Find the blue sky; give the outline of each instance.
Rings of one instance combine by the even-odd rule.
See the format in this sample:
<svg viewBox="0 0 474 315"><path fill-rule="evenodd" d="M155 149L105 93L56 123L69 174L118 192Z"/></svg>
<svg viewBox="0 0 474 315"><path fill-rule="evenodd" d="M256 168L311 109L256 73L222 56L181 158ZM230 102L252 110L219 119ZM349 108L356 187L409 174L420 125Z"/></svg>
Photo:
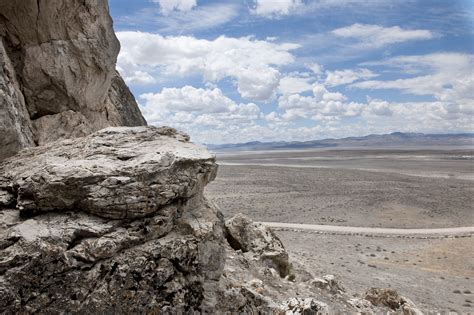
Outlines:
<svg viewBox="0 0 474 315"><path fill-rule="evenodd" d="M356 0L236 0L232 1L192 0L110 0L110 10L122 49L118 59L118 68L135 95L149 124L173 126L190 134L195 141L205 143L223 143L253 141L303 140L360 135L398 131L435 133L472 132L474 108L474 1Z"/></svg>

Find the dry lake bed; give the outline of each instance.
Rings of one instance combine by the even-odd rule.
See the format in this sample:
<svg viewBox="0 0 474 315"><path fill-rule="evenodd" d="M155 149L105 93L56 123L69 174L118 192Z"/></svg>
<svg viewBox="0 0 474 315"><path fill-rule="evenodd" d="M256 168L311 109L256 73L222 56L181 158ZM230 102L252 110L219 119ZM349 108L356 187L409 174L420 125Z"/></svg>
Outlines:
<svg viewBox="0 0 474 315"><path fill-rule="evenodd" d="M474 150L465 148L444 148L436 150L405 148L378 150L364 149L285 151L218 153L219 172L216 180L206 188L207 194L221 209L226 217L243 212L255 221L373 228L432 229L474 226ZM335 274L340 276L349 291L355 294L369 287L391 287L414 300L424 311L439 312L457 311L462 313L474 312L474 263L473 259L474 245L472 232L448 235L434 235L426 234L406 235L367 233L336 233L280 228L276 230L294 261L301 262L316 275Z"/></svg>

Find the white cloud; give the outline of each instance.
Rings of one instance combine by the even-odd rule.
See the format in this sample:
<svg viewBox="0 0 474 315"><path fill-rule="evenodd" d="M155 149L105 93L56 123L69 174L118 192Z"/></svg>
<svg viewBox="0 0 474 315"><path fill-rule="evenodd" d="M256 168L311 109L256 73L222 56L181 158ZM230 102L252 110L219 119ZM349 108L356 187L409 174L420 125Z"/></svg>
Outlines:
<svg viewBox="0 0 474 315"><path fill-rule="evenodd" d="M252 141L299 140L308 140L329 137L341 137L398 131L421 132L455 132L472 128L472 116L474 112L472 107L460 106L440 101L430 102L410 102L400 103L368 98L366 103L349 102L343 94L328 91L322 84L314 84L312 97L295 94L279 97L279 110L263 115L259 107L254 103L238 104L225 96L219 88L198 88L187 86L180 88L165 88L159 93L147 93L140 96L142 111L150 124L169 125L190 133L194 141L205 143L223 143ZM314 125L305 128L296 122L300 119L310 119L314 121Z"/></svg>
<svg viewBox="0 0 474 315"><path fill-rule="evenodd" d="M472 74L472 70L474 65L474 56L470 55L455 53L437 53L433 54L414 56L404 56L396 57L382 62L370 63L376 65L402 68L402 71L409 68L411 72L423 74L415 77L384 81L380 80L372 80L355 83L350 86L362 89L394 89L401 90L406 93L417 95L430 95L441 101L460 105L464 104L474 106L474 79Z"/></svg>
<svg viewBox="0 0 474 315"><path fill-rule="evenodd" d="M181 11L185 12L190 10L197 5L197 1L195 0L152 0L152 2L159 3L161 10L164 15L168 15L169 14L173 11Z"/></svg>
<svg viewBox="0 0 474 315"><path fill-rule="evenodd" d="M301 118L306 118L316 120L341 119L345 117L352 117L359 116L363 110L364 104L353 102L347 102L347 97L338 92L329 92L323 84L313 84L313 96L305 96L298 94L284 95L279 98L279 108L284 110L284 112L281 116L282 119L288 121L295 120ZM275 119L275 117L270 118Z"/></svg>
<svg viewBox="0 0 474 315"><path fill-rule="evenodd" d="M145 100L147 105L153 106L153 108L165 111L179 111L199 113L219 113L226 112L236 104L233 101L222 94L221 90L216 88L212 89L200 89L189 86L185 86L181 88L163 88L161 93L148 93L140 95L140 98Z"/></svg>
<svg viewBox="0 0 474 315"><path fill-rule="evenodd" d="M127 84L131 84L144 85L156 83L156 81L154 77L148 73L144 71L136 70L138 71L132 71L131 73L127 73L122 70L122 71L119 70L124 77L124 79Z"/></svg>
<svg viewBox="0 0 474 315"><path fill-rule="evenodd" d="M312 78L296 76L290 76L285 76L281 78L279 83L278 92L282 94L292 94L299 93L312 90L312 83L311 85Z"/></svg>
<svg viewBox="0 0 474 315"><path fill-rule="evenodd" d="M231 21L239 15L239 9L237 5L224 3L224 4L216 3L218 4L213 4L200 6L190 11L181 12L177 12L169 16L161 17L154 17L158 24L160 33L179 34L186 32L191 32L199 30L204 30L216 28L225 24Z"/></svg>
<svg viewBox="0 0 474 315"><path fill-rule="evenodd" d="M241 96L253 100L267 100L273 96L279 84L281 74L277 68L294 62L294 56L289 52L300 47L299 45L286 43L280 44L254 39L250 37L232 38L221 36L213 40L198 39L188 36L173 36L165 37L155 34L140 32L118 32L117 35L122 45L122 49L118 59L118 64L126 72L132 72L137 70L150 69L159 75L174 76L189 76L195 74L201 75L206 82L216 82L226 78L233 79Z"/></svg>
<svg viewBox="0 0 474 315"><path fill-rule="evenodd" d="M417 29L415 30L403 29L398 26L386 27L375 25L361 24L357 23L349 26L336 29L331 32L334 36L345 38L351 38L357 40L360 44L360 45L372 48L377 48L392 44L416 40L425 40L434 38L434 34L430 30Z"/></svg>
<svg viewBox="0 0 474 315"><path fill-rule="evenodd" d="M381 100L372 100L363 115L364 120L369 127L379 133L385 131L407 131L416 132L435 133L458 132L464 130L472 130L472 115L474 112L473 108L458 106L453 106L451 104L438 101L430 102L389 102Z"/></svg>
<svg viewBox="0 0 474 315"><path fill-rule="evenodd" d="M371 113L377 116L391 116L393 115L393 111L390 107L390 106L389 102L382 100L369 98L368 101L368 106L370 113Z"/></svg>
<svg viewBox="0 0 474 315"><path fill-rule="evenodd" d="M254 8L252 9L252 13L262 16L269 17L274 17L283 15L287 15L293 12L304 5L302 0L254 0Z"/></svg>
<svg viewBox="0 0 474 315"><path fill-rule="evenodd" d="M318 75L318 74L322 74L323 72L324 67L321 65L317 63L311 63L306 65L312 72Z"/></svg>
<svg viewBox="0 0 474 315"><path fill-rule="evenodd" d="M114 20L118 25L126 25L128 29L152 29L161 34L188 34L203 30L211 30L227 23L239 16L240 8L237 3L230 3L215 3L199 5L188 11L179 11L175 10L166 15L164 15L161 9L156 6L147 7L134 12L130 12L130 14L116 17Z"/></svg>
<svg viewBox="0 0 474 315"><path fill-rule="evenodd" d="M206 127L220 128L224 129L232 125L238 125L243 126L251 124L262 116L261 112L258 106L252 103L244 104L238 104L224 95L221 90L217 88L211 89L196 88L191 86L185 86L181 88L163 88L160 93L148 93L140 95L140 99L144 101L142 108L145 117L149 123L159 125L170 125L194 133Z"/></svg>
<svg viewBox="0 0 474 315"><path fill-rule="evenodd" d="M325 83L330 86L335 86L348 84L363 79L369 79L379 76L368 69L363 68L361 69L354 69L356 70L351 69L331 71L326 71L326 78Z"/></svg>

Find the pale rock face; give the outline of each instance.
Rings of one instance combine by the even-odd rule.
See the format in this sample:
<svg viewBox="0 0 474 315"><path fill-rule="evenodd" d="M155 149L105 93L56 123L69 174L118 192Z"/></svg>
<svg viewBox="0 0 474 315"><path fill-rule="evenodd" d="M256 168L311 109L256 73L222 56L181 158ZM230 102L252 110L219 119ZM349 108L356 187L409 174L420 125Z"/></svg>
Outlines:
<svg viewBox="0 0 474 315"><path fill-rule="evenodd" d="M280 239L276 236L272 230L260 223L255 223L243 214L238 214L225 222L227 237L229 243L234 249L238 249L253 256L257 259L262 261L269 267L273 268L278 271L281 277L287 276L289 272L289 266L288 255Z"/></svg>
<svg viewBox="0 0 474 315"><path fill-rule="evenodd" d="M116 219L130 219L152 215L162 207L175 201L188 199L202 192L204 186L215 177L217 168L214 157L203 147L190 143L188 137L171 128L141 127L128 128L124 127L111 127L82 138L53 143L21 152L0 165L0 190L11 192L15 196L17 208L21 211L32 213L78 209L102 217Z"/></svg>
<svg viewBox="0 0 474 315"><path fill-rule="evenodd" d="M82 137L87 135L93 132L93 128L86 117L82 113L69 110L57 114L44 116L43 116L33 121L33 124L35 132L35 143L40 146L60 139L64 139Z"/></svg>
<svg viewBox="0 0 474 315"><path fill-rule="evenodd" d="M216 308L218 287L225 260L223 220L219 211L203 197L204 186L214 178L217 167L212 156L202 147L189 142L189 137L170 128L142 127L129 128L118 127L106 129L85 137L26 150L0 163L0 273L0 313L115 313L177 313L212 310Z"/></svg>
<svg viewBox="0 0 474 315"><path fill-rule="evenodd" d="M2 103L14 108L22 117L22 126L29 126L29 133L25 128L24 139L16 139L14 135L7 135L7 141L16 144L17 148L12 145L3 150L3 156L12 155L22 148L34 145L32 138L38 145L59 139L81 136L109 126L135 126L147 125L133 97L115 70L116 59L120 48L119 43L114 33L106 0L67 1L59 0L26 0L22 1L0 0L0 37L2 41L2 60L9 59L11 66L6 74L1 74L9 90L15 90L13 99L1 100L0 117L9 115L13 111ZM31 118L34 128L28 122Z"/></svg>
<svg viewBox="0 0 474 315"><path fill-rule="evenodd" d="M4 47L3 41L0 37L0 160L1 160L22 149L34 145L32 127L21 90L15 76L15 71Z"/></svg>

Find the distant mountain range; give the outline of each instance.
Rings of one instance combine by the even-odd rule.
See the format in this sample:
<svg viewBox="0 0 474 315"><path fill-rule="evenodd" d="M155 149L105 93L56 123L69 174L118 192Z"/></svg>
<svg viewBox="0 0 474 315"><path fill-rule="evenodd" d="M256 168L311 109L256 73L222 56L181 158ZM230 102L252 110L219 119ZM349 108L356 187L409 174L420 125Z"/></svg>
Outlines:
<svg viewBox="0 0 474 315"><path fill-rule="evenodd" d="M218 144L220 145L207 144L208 148L213 151L244 151L267 150L304 149L332 147L372 147L421 146L474 146L474 133L446 134L432 134L395 132L389 134L375 135L375 134L359 137L350 137L338 139L328 139L305 141L302 142L298 141L287 142L283 141L273 142L261 142L257 141L244 143L230 144Z"/></svg>

